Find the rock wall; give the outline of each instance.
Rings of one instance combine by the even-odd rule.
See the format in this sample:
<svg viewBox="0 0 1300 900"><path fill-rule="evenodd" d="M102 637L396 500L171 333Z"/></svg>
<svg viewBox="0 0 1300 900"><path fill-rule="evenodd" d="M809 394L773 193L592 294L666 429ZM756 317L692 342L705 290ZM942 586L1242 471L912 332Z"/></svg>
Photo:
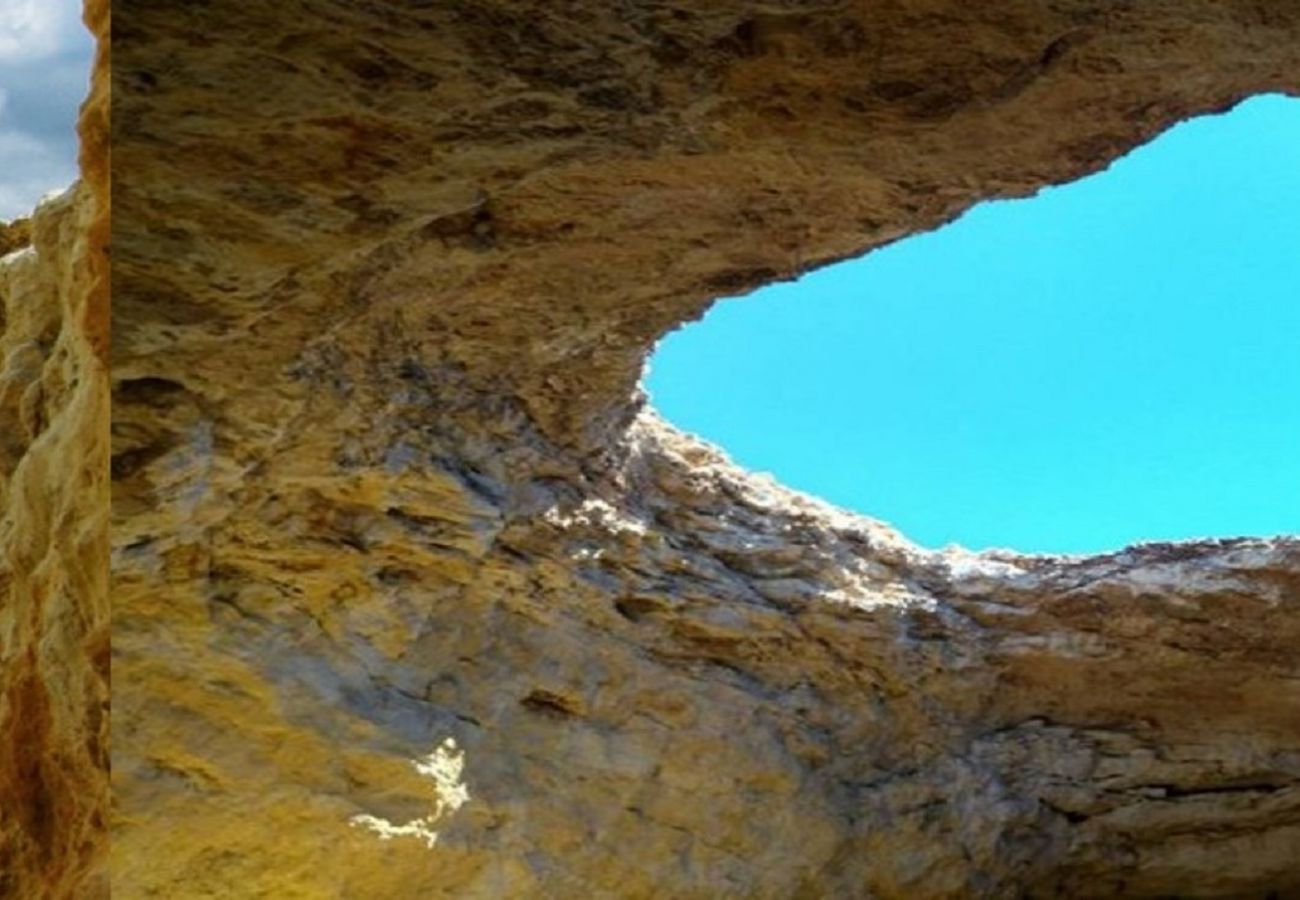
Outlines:
<svg viewBox="0 0 1300 900"><path fill-rule="evenodd" d="M118 0L116 37L113 498L115 895L131 897L691 897L1252 896L1300 890L1300 542L1290 539L1151 545L1093 559L922 551L879 523L847 515L742 472L645 410L635 383L652 342L714 301L940 224L981 198L1020 195L1094 170L1172 123L1264 90L1300 91L1300 9L1245 0L1156 2L595 3L216 0L202 5Z"/></svg>
<svg viewBox="0 0 1300 900"><path fill-rule="evenodd" d="M30 245L0 258L0 898L93 898L107 895L109 684L109 491L108 262L109 204L107 142L108 92L108 8L105 0L89 4L85 21L101 42L91 94L80 115L82 180L60 196L41 203L28 226Z"/></svg>
<svg viewBox="0 0 1300 900"><path fill-rule="evenodd" d="M20 218L10 222L0 221L0 256L4 256L27 247L31 245L31 224L28 218Z"/></svg>

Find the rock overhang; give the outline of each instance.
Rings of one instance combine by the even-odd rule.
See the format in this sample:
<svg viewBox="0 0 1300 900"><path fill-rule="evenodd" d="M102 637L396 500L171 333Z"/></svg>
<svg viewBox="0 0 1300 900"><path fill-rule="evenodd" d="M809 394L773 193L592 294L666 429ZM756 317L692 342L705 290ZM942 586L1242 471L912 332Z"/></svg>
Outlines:
<svg viewBox="0 0 1300 900"><path fill-rule="evenodd" d="M754 479L642 410L634 387L653 341L715 300L940 224L982 198L1023 194L1092 171L1176 121L1266 90L1300 91L1300 14L1254 3L814 5L782 10L746 3L622 7L321 3L306 17L269 2L186 7L129 0L119 6L115 316L118 444L116 594L123 702L139 712L119 730L122 884L129 890L243 886L262 891L439 884L447 889L704 891L739 885L759 896L821 889L884 895L1049 886L1078 893L1287 886L1294 838L1296 703L1287 648L1297 635L1297 547L1291 539L1151 547L1090 559L922 552L887 530ZM422 759L448 735L464 748L471 797L433 848L392 844L386 872L348 816L368 815L388 761ZM151 783L208 839L178 835ZM145 865L145 846L171 846L167 870ZM323 857L320 836L333 835L350 853ZM616 850L623 839L648 848L640 860ZM239 865L204 868L215 847ZM1230 873L1217 861L1244 853L1249 863ZM700 765L725 760L718 788ZM550 742L567 762L530 751ZM600 823L606 839L574 843ZM774 803L792 812L765 824Z"/></svg>

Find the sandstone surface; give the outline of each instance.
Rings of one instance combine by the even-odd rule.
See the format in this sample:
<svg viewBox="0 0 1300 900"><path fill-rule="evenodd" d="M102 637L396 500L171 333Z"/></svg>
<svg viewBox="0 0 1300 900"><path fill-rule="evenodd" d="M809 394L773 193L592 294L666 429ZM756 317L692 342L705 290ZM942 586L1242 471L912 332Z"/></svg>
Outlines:
<svg viewBox="0 0 1300 900"><path fill-rule="evenodd" d="M109 635L109 520L108 237L109 229L108 90L108 8L105 0L88 4L85 22L101 41L92 88L80 118L82 180L61 195L45 200L22 227L0 230L0 319L0 898L99 898L107 894Z"/></svg>
<svg viewBox="0 0 1300 900"><path fill-rule="evenodd" d="M646 410L636 384L653 341L714 301L941 224L981 198L1017 196L1091 172L1175 122L1263 91L1300 91L1300 7L1247 0L912 2L471 2L216 0L200 5L118 0L116 37L113 500L115 895L122 898L1287 896L1300 886L1300 541L1277 538L1143 546L1092 559L920 550L892 531L742 472Z"/></svg>
<svg viewBox="0 0 1300 900"><path fill-rule="evenodd" d="M23 217L9 222L0 221L0 257L4 256L27 247L31 245L31 220Z"/></svg>

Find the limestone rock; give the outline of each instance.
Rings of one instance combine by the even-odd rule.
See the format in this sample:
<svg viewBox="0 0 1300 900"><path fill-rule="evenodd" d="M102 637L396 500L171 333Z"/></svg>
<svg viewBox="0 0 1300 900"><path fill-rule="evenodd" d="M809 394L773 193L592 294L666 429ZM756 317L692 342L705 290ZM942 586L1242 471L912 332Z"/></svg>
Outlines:
<svg viewBox="0 0 1300 900"><path fill-rule="evenodd" d="M108 298L107 1L89 4L86 22L105 44L97 64L93 89L81 116L83 181L37 208L22 247L0 258L0 898L97 898L107 894L108 765L109 611L108 583L109 457Z"/></svg>
<svg viewBox="0 0 1300 900"><path fill-rule="evenodd" d="M596 3L218 0L184 5L118 0L114 313L115 894L120 897L736 897L1253 896L1300 889L1300 541L1252 539L1144 546L1093 559L922 551L892 531L744 473L644 410L636 382L652 342L714 301L938 225L984 197L1021 195L1092 171L1178 120L1265 90L1300 90L1300 9L1238 0L1160 2Z"/></svg>
<svg viewBox="0 0 1300 900"><path fill-rule="evenodd" d="M10 222L0 222L0 257L5 256L15 251L30 246L31 240L31 224L29 219L20 218Z"/></svg>

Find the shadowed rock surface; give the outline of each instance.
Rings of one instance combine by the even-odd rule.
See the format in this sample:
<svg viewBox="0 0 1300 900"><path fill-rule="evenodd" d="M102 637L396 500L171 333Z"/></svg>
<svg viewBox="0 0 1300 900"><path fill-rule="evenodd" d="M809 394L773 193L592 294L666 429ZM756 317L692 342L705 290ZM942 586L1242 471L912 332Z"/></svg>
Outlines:
<svg viewBox="0 0 1300 900"><path fill-rule="evenodd" d="M101 42L90 97L81 110L81 181L60 196L44 200L29 220L0 229L0 320L0 898L89 899L107 897L109 689L109 497L108 258L109 215L108 106L108 3L91 0L85 20Z"/></svg>
<svg viewBox="0 0 1300 900"><path fill-rule="evenodd" d="M20 218L9 222L0 221L0 256L4 256L31 245L31 224L30 219Z"/></svg>
<svg viewBox="0 0 1300 900"><path fill-rule="evenodd" d="M1279 539L1143 546L1096 559L921 551L881 524L848 515L744 473L645 410L635 384L652 342L712 302L943 223L974 202L1080 177L1188 115L1225 109L1255 91L1300 91L1300 9L1256 2L582 3L215 2L199 5L120 0L117 25L114 310L115 895L122 897L728 897L1261 896L1300 887L1300 541Z"/></svg>

